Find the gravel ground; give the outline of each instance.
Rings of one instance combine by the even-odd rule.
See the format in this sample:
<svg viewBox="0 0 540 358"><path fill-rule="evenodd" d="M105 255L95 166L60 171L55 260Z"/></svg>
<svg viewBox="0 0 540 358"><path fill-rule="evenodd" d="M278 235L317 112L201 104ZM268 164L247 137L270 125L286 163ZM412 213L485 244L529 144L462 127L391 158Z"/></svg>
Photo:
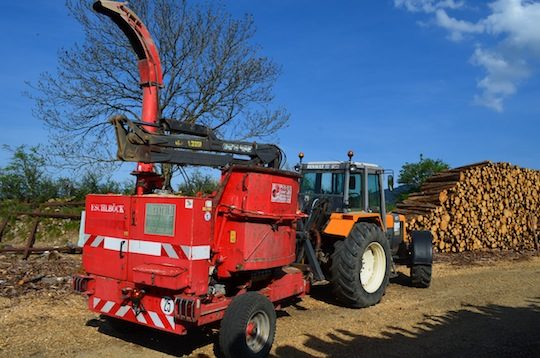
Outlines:
<svg viewBox="0 0 540 358"><path fill-rule="evenodd" d="M418 357L461 357L465 356L496 357L537 357L540 350L540 257L530 254L491 255L487 254L476 254L472 257L460 256L437 256L432 287L428 289L417 289L406 286L406 277L402 274L390 285L381 303L373 307L357 310L340 307L333 302L325 287L318 287L313 294L290 306L278 311L277 332L272 355L276 357ZM105 319L86 310L86 303L83 297L71 293L63 279L58 283L67 271L78 270L79 258L52 255L33 258L32 264L26 264L25 272L17 272L15 259L5 257L0 259L4 292L0 297L0 356L19 357L116 357L120 356L141 357L162 357L175 356L212 357L216 332L194 332L184 338L140 327L119 331L112 328ZM45 275L34 282L20 281ZM42 267L47 267L47 272L40 271Z"/></svg>

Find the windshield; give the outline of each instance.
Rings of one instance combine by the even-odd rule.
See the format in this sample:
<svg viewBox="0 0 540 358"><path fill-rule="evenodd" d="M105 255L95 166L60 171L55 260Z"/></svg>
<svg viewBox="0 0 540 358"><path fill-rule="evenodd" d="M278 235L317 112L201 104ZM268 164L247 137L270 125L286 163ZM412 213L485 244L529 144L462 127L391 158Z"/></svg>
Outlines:
<svg viewBox="0 0 540 358"><path fill-rule="evenodd" d="M320 172L305 172L303 176L301 183L301 192L304 193L324 194L335 195L342 195L343 191L344 173Z"/></svg>

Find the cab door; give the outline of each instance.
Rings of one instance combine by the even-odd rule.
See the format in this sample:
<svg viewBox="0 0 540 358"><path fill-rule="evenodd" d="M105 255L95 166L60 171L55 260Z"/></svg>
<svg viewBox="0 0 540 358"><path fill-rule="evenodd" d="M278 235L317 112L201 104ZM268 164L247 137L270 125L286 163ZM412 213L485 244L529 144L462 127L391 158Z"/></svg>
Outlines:
<svg viewBox="0 0 540 358"><path fill-rule="evenodd" d="M129 225L131 213L129 196L111 195L88 195L86 201L86 217L84 237L83 254L82 260L85 271L89 273L110 278L123 280L127 279L128 260L129 254L127 256L129 231Z"/></svg>

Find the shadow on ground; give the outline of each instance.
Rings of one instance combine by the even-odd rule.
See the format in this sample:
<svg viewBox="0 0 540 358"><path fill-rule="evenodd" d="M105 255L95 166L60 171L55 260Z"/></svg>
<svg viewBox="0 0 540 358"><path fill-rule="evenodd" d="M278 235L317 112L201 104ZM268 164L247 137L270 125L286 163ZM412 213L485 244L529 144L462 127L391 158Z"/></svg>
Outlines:
<svg viewBox="0 0 540 358"><path fill-rule="evenodd" d="M296 347L286 345L277 347L275 357L310 357L314 355L330 357L471 357L538 357L540 350L540 297L529 301L528 307L509 307L496 305L480 306L465 306L459 310L436 316L427 316L410 331L399 327L399 317L396 317L396 326L390 326L380 334L384 337L369 337L342 329L327 334L323 339L307 334L304 346Z"/></svg>
<svg viewBox="0 0 540 358"><path fill-rule="evenodd" d="M85 324L88 326L97 327L100 333L110 336L156 351L173 356L182 356L189 355L196 349L215 342L217 336L213 330L193 330L187 335L181 336L134 324L102 316L98 319L91 319ZM206 355L200 355L197 357L206 357Z"/></svg>
<svg viewBox="0 0 540 358"><path fill-rule="evenodd" d="M346 308L350 307L338 300L332 290L331 284L325 284L327 285L313 286L311 287L310 296L320 301L333 305ZM388 281L392 284L396 284L407 287L412 287L411 280L409 276L399 272L392 278Z"/></svg>
<svg viewBox="0 0 540 358"><path fill-rule="evenodd" d="M304 345L295 347L287 345L279 346L279 342L275 342L276 349L274 357L297 357L306 358L314 355L330 357L466 357L537 357L540 350L540 297L530 300L529 305L525 307L509 307L497 305L479 306L465 305L462 309L449 312L443 315L427 316L412 329L408 330L399 327L399 317L396 317L396 326L390 326L380 333L383 337L369 337L342 329L337 329L322 339L307 333ZM97 327L99 332L156 351L174 356L190 355L196 349L215 342L217 338L216 330L202 331L192 331L186 336L179 336L141 326L110 320L104 317L86 322L90 326Z"/></svg>

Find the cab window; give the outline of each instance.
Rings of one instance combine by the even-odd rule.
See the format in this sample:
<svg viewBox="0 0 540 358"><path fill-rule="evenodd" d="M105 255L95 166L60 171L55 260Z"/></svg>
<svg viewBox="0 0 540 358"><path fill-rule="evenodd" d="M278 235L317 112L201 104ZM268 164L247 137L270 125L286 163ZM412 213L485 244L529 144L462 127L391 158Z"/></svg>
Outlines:
<svg viewBox="0 0 540 358"><path fill-rule="evenodd" d="M351 174L349 180L349 208L352 209L360 210L364 209L363 205L364 201L363 194L362 196L363 190L363 174Z"/></svg>
<svg viewBox="0 0 540 358"><path fill-rule="evenodd" d="M316 190L316 173L304 173L301 183L301 187L300 191L305 193L308 192L315 192Z"/></svg>
<svg viewBox="0 0 540 358"><path fill-rule="evenodd" d="M369 209L375 212L380 212L380 189L378 175L376 174L368 174L368 201Z"/></svg>

